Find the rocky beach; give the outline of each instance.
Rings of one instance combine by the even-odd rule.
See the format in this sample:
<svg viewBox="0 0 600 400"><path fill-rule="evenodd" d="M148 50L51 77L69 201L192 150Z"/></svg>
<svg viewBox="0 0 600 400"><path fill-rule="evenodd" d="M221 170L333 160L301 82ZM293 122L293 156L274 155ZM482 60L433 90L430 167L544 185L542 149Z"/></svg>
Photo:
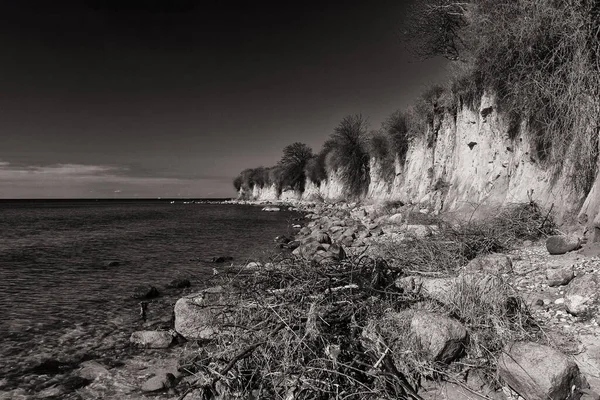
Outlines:
<svg viewBox="0 0 600 400"><path fill-rule="evenodd" d="M122 356L109 359L96 358L73 364L40 365L46 375L43 390L33 394L20 387L4 392L0 398L165 399L342 398L471 399L596 399L600 390L599 326L596 317L600 247L585 235L561 234L545 212L532 203L501 210L487 220L465 225L415 207L391 202L380 205L307 203L256 204L266 212L290 208L304 212L304 221L289 221L296 234L273 237L276 254L241 265L229 259L215 265L214 276L204 289L188 288L185 282L173 282L170 299L159 308L153 303L153 317L118 343L106 343L109 348L122 347Z"/></svg>

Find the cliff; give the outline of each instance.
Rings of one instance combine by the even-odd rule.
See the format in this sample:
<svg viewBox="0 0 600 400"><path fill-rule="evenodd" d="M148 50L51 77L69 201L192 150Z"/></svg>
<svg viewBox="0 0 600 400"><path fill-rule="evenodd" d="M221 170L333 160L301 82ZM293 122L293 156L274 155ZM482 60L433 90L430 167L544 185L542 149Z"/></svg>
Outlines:
<svg viewBox="0 0 600 400"><path fill-rule="evenodd" d="M569 167L569 159L573 159L578 154L568 154L565 168L558 173L543 165L531 148L531 133L524 121L518 127L511 126L508 116L499 111L494 96L484 93L477 111L463 105L454 113L445 113L439 116L426 134L412 141L403 165L396 159L394 174L385 174L379 161L374 158L370 159L370 182L362 200L369 202L380 202L388 200L398 200L408 203L419 204L433 212L471 212L493 208L508 204L533 200L546 208L553 207L554 214L559 222L578 222L591 226L596 222L600 226L600 183L597 178L589 193L576 189L572 183L572 176L578 172ZM284 192L279 197L274 187L254 188L252 198L258 200L290 199L336 201L344 199L345 188L338 171L329 171L326 180L318 184L307 181L304 192Z"/></svg>

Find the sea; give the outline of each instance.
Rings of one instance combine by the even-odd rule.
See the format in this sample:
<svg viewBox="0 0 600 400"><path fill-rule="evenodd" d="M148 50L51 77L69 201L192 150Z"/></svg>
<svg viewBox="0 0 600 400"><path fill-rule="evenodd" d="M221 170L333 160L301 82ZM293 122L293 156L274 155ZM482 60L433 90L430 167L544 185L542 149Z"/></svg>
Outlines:
<svg viewBox="0 0 600 400"><path fill-rule="evenodd" d="M293 235L293 226L302 217L298 213L284 209L279 212L263 212L259 206L228 204L195 200L64 200L11 201L0 201L0 390L40 385L38 375L57 373L84 360L103 358L118 363L119 357L126 357L130 348L128 338L133 330L169 327L174 303L180 296L211 285L211 280L232 262L217 264L210 261L215 257L233 257L233 263L242 264L250 260L269 258L275 251L274 237L281 235ZM154 285L162 295L149 301L147 322L142 321L139 312L141 300L132 298L135 286ZM176 278L190 279L191 287L186 289L167 288L168 284Z"/></svg>

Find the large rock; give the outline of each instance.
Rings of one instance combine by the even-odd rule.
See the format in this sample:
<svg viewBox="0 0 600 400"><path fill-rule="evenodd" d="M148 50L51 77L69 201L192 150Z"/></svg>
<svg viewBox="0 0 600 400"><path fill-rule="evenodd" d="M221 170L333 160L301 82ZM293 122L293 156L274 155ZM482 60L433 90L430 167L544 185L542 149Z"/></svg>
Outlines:
<svg viewBox="0 0 600 400"><path fill-rule="evenodd" d="M189 340L211 339L220 332L220 327L223 322L223 312L224 308L222 294L223 296L223 288L218 286L203 290L203 291L180 298L176 303L174 308L175 320L175 330L185 338Z"/></svg>
<svg viewBox="0 0 600 400"><path fill-rule="evenodd" d="M596 274L586 274L577 277L570 282L565 293L565 306L568 312L575 316L582 316L594 312L598 303L598 293L600 289L600 277Z"/></svg>
<svg viewBox="0 0 600 400"><path fill-rule="evenodd" d="M567 252L575 250L581 247L581 242L579 238L571 236L561 235L555 235L547 238L546 243L546 247L548 251L551 255L558 255L567 253Z"/></svg>
<svg viewBox="0 0 600 400"><path fill-rule="evenodd" d="M466 328L459 322L443 315L426 312L417 312L413 317L411 324L411 330L416 337L422 348L428 355L431 360L443 363L448 363L461 356L465 348L467 336Z"/></svg>
<svg viewBox="0 0 600 400"><path fill-rule="evenodd" d="M133 332L130 338L130 342L134 345L146 348L168 348L173 341L173 337L171 333L167 331L137 331Z"/></svg>
<svg viewBox="0 0 600 400"><path fill-rule="evenodd" d="M508 273L512 271L513 267L511 259L507 255L494 253L477 257L469 262L465 267L465 270L470 271L484 271L490 273Z"/></svg>
<svg viewBox="0 0 600 400"><path fill-rule="evenodd" d="M588 388L588 384L579 370L578 366L565 355L550 347L531 342L518 342L507 346L498 361L498 372L503 381L521 396L527 400L578 400L581 396L581 389Z"/></svg>

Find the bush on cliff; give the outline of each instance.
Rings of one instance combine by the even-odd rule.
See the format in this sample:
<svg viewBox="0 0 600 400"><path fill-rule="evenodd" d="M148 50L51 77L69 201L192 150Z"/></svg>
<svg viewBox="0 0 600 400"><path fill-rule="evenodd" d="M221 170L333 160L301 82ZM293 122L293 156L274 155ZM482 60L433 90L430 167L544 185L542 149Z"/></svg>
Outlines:
<svg viewBox="0 0 600 400"><path fill-rule="evenodd" d="M306 172L305 172L307 164L313 157L312 149L305 144L297 142L287 146L283 150L283 155L278 164L280 171L281 185L285 188L289 188L293 190L304 191L304 189L306 178Z"/></svg>
<svg viewBox="0 0 600 400"><path fill-rule="evenodd" d="M369 182L369 160L367 132L368 126L366 119L358 115L350 115L344 118L335 129L328 142L329 150L326 165L328 171L337 171L343 183L346 190L346 194L349 198L362 197L368 188Z"/></svg>
<svg viewBox="0 0 600 400"><path fill-rule="evenodd" d="M320 186L321 182L325 181L327 178L326 163L326 159L328 152L327 141L320 152L307 161L305 168L305 174L308 179L313 183Z"/></svg>
<svg viewBox="0 0 600 400"><path fill-rule="evenodd" d="M376 160L380 169L380 174L386 182L393 182L395 175L395 157L396 157L391 137L387 135L383 130L371 132L369 139L369 152L370 158Z"/></svg>

